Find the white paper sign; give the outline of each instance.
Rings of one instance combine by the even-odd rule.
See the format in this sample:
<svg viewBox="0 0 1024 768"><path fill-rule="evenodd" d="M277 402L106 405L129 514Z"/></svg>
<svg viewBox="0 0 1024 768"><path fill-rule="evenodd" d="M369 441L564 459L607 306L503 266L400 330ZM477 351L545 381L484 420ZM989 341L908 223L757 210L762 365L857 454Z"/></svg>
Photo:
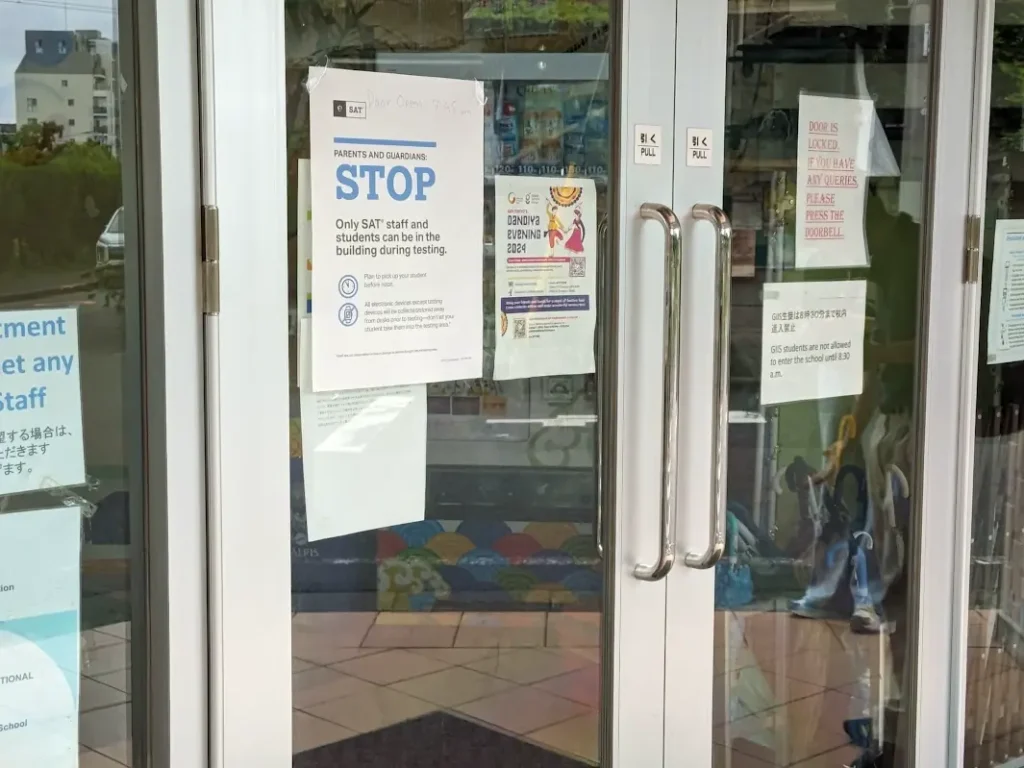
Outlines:
<svg viewBox="0 0 1024 768"><path fill-rule="evenodd" d="M308 390L300 391L300 405L304 484L308 541L313 541L422 520L425 507L426 441L426 385L415 384L380 388L315 393ZM309 367L309 319L300 321L300 359Z"/></svg>
<svg viewBox="0 0 1024 768"><path fill-rule="evenodd" d="M871 154L870 149L875 117L873 101L866 99L800 94L799 102L795 267L800 268L845 267L862 267L869 263L864 231L864 213Z"/></svg>
<svg viewBox="0 0 1024 768"><path fill-rule="evenodd" d="M761 404L765 405L861 394L863 387L863 351L865 324L866 280L849 281L772 283L764 284L761 381Z"/></svg>
<svg viewBox="0 0 1024 768"><path fill-rule="evenodd" d="M71 308L0 311L0 496L33 490L83 484L85 480L77 309Z"/></svg>
<svg viewBox="0 0 1024 768"><path fill-rule="evenodd" d="M662 161L662 131L661 126L636 124L634 128L634 163L646 165L660 165Z"/></svg>
<svg viewBox="0 0 1024 768"><path fill-rule="evenodd" d="M312 277L312 378L315 391L330 391L479 377L482 372L483 169L482 86L476 82L359 71L310 69L310 116L313 272Z"/></svg>
<svg viewBox="0 0 1024 768"><path fill-rule="evenodd" d="M687 133L687 165L691 167L712 167L713 140L713 133L711 129L695 128L688 128Z"/></svg>
<svg viewBox="0 0 1024 768"><path fill-rule="evenodd" d="M593 372L596 313L596 281L598 250L596 187L592 179L549 178L500 176L495 179L496 218L495 225L495 293L496 333L494 375L495 380Z"/></svg>
<svg viewBox="0 0 1024 768"><path fill-rule="evenodd" d="M987 338L987 364L1000 364L1024 360L1024 220L998 220L995 226L994 247Z"/></svg>
<svg viewBox="0 0 1024 768"><path fill-rule="evenodd" d="M81 513L80 507L60 508L0 514L0 765L24 768L78 768L78 738Z"/></svg>

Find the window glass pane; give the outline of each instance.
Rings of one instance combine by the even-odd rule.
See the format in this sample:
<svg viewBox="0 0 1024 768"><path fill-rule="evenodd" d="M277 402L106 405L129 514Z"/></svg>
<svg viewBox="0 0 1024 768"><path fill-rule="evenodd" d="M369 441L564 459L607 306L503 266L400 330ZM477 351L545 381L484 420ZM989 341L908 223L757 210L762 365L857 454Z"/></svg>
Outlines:
<svg viewBox="0 0 1024 768"><path fill-rule="evenodd" d="M1021 52L1024 41L1024 4L1016 0L995 0L989 145L982 257L982 304L980 332L973 487L967 663L966 724L964 763L967 768L1020 765L1024 749L1024 719L1021 696L1024 686L1024 599L1021 545L1024 541L1021 436L1024 399L1024 352L1019 335L1019 239L1024 229L1022 116L1024 81Z"/></svg>
<svg viewBox="0 0 1024 768"><path fill-rule="evenodd" d="M484 370L480 380L431 382L427 387L426 491L409 512L421 522L318 540L307 524L313 517L303 475L313 464L302 452L297 328L307 308L294 283L286 287L292 307L293 541L294 766L357 764L367 759L402 764L413 755L455 768L499 765L571 766L597 763L600 704L598 648L604 571L594 540L597 497L596 386L594 374L494 380L495 320L496 269L496 176L539 176L593 180L592 224L577 225L578 212L562 208L549 246L560 258L585 239L595 260L605 258L612 99L608 79L613 3L603 0L562 3L502 3L489 0L384 1L353 7L319 0L288 0L284 3L288 94L290 276L309 258L299 251L306 210L299 208L309 155L308 68L320 66L479 81L483 87L484 180L472 180L465 196L484 201L483 241L478 244L483 262Z"/></svg>
<svg viewBox="0 0 1024 768"><path fill-rule="evenodd" d="M931 2L841 1L821 4L730 4L726 108L725 207L734 225L727 554L716 570L715 765L906 766L913 705L907 698L916 543L913 539L916 393L915 351L920 332L918 291L924 221L924 167L928 152L929 37Z"/></svg>
<svg viewBox="0 0 1024 768"><path fill-rule="evenodd" d="M132 709L145 706L131 694L144 670L132 667L132 640L144 637L135 612L143 600L131 576L141 557L142 439L139 316L138 254L134 249L138 206L134 169L118 148L135 142L130 132L121 142L122 121L113 117L104 136L83 132L81 114L71 118L67 106L92 101L95 75L105 73L111 83L118 70L116 2L58 8L36 3L8 4L0 14L0 232L0 764L7 766L128 766L141 734L132 731ZM106 94L118 110L134 96L130 89Z"/></svg>

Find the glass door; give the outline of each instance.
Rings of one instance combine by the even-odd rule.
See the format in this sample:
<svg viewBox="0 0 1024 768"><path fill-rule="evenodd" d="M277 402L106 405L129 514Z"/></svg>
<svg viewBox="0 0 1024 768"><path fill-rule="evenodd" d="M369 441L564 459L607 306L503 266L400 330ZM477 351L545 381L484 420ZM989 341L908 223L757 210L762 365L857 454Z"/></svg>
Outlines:
<svg viewBox="0 0 1024 768"><path fill-rule="evenodd" d="M679 4L675 201L684 226L684 370L690 371L683 396L680 533L681 561L669 576L668 649L667 664L666 754L673 765L752 767L912 766L915 759L922 619L921 578L939 549L922 554L923 438L928 277L932 273L928 174L933 151L934 3L840 2ZM933 605L950 601L953 586L936 578ZM949 268L959 281L959 253L954 250ZM928 523L938 525L945 513L933 506Z"/></svg>
<svg viewBox="0 0 1024 768"><path fill-rule="evenodd" d="M965 372L969 382L962 416L972 427L965 435L966 474L961 572L962 593L956 607L961 621L958 650L959 700L953 703L958 730L955 748L964 768L1024 766L1024 709L1021 699L1024 640L1024 595L1020 576L1021 512L1021 409L1024 399L1021 376L1023 355L1016 329L1017 244L1024 233L1020 195L1022 172L1021 67L1018 53L1024 19L1024 5L1004 0L979 3L976 122L971 201L976 233L977 263Z"/></svg>
<svg viewBox="0 0 1024 768"><path fill-rule="evenodd" d="M220 276L207 321L211 550L211 715L213 764L285 766L659 766L663 756L664 573L672 558L670 483L678 413L663 387L678 387L679 225L672 211L673 135L673 2L606 0L519 3L484 0L289 0L257 6L229 1L203 4L205 180L209 272Z"/></svg>

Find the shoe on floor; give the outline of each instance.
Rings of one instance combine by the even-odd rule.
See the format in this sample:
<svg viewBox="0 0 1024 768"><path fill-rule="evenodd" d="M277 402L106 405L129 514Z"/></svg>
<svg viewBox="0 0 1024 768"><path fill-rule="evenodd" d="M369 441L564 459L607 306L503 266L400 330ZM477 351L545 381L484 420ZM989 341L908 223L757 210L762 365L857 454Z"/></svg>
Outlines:
<svg viewBox="0 0 1024 768"><path fill-rule="evenodd" d="M877 634L889 632L889 627L881 618L873 605L862 605L856 607L850 620L850 628L852 632L859 634Z"/></svg>
<svg viewBox="0 0 1024 768"><path fill-rule="evenodd" d="M828 608L827 603L805 597L796 600L792 600L789 604L789 610L793 615L801 618L818 619L835 618L836 613Z"/></svg>

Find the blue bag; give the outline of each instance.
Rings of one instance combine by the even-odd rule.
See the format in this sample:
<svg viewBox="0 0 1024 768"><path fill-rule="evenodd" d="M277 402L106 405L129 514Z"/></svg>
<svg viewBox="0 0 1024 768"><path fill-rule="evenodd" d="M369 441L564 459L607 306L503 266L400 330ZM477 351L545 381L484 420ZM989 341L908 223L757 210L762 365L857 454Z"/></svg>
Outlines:
<svg viewBox="0 0 1024 768"><path fill-rule="evenodd" d="M726 547L724 557L715 565L715 608L720 610L740 607L753 602L753 581L749 564L742 562L739 550L739 532L738 523L732 512L727 512Z"/></svg>

